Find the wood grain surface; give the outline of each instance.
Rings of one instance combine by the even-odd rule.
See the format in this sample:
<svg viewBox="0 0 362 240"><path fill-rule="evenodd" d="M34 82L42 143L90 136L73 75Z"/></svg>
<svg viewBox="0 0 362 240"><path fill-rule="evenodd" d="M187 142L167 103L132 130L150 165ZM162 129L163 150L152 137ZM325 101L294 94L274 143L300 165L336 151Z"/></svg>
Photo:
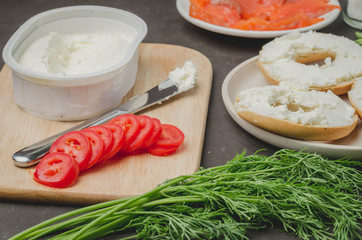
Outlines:
<svg viewBox="0 0 362 240"><path fill-rule="evenodd" d="M58 203L65 203L75 205L90 204L144 193L167 179L197 171L200 165L209 100L212 82L212 67L210 61L201 53L189 48L172 45L143 43L140 47L139 67L135 85L123 100L126 101L134 95L140 94L156 85L167 77L169 72L178 67L182 67L185 61L192 60L198 71L198 81L195 88L154 106L137 113L159 118L162 123L169 123L178 126L185 134L185 142L174 154L167 157L159 157L148 154L131 155L125 157L117 156L86 171L82 172L73 186L63 189L55 189L38 184L32 178L34 168L19 168L13 164L12 155L18 150L77 124L80 122L61 122L42 119L31 115L19 109L13 99L11 71L6 64L0 73L0 132L2 136L0 144L0 198L13 200Z"/></svg>

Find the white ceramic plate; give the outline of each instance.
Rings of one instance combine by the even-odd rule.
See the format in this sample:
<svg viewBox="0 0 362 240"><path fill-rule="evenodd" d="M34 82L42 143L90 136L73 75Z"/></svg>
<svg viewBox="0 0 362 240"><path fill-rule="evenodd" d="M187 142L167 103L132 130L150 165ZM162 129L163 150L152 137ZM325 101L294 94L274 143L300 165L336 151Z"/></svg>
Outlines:
<svg viewBox="0 0 362 240"><path fill-rule="evenodd" d="M272 38L283 35L292 31L296 30L300 31L317 30L321 29L327 26L333 22L338 16L340 12L338 8L322 16L324 20L316 24L306 27L297 29L276 31L256 31L240 30L229 28L219 26L212 24L190 17L189 12L190 3L189 0L177 0L176 5L178 11L182 17L191 23L197 26L210 31L227 35L242 37L255 38ZM338 0L330 0L330 3L336 5L340 6Z"/></svg>
<svg viewBox="0 0 362 240"><path fill-rule="evenodd" d="M233 105L237 94L242 90L252 87L264 86L269 84L262 75L257 66L258 55L236 66L226 77L222 86L222 97L226 108L231 117L235 120L237 124L252 135L270 144L280 148L287 148L297 150L305 149L306 151L319 153L331 158L340 158L348 156L354 159L362 160L362 122L360 119L355 130L348 136L342 139L327 142L307 141L294 139L275 134L257 127L247 122L238 116ZM346 97L343 98L347 101Z"/></svg>

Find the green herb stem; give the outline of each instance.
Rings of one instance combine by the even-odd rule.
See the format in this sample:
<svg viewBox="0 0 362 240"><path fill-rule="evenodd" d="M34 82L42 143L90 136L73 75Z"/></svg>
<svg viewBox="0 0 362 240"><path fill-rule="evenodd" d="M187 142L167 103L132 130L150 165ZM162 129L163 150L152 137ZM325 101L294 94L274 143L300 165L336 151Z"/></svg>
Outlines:
<svg viewBox="0 0 362 240"><path fill-rule="evenodd" d="M198 172L168 180L145 194L86 207L61 215L37 225L11 238L12 240L29 238L36 239L56 232L60 233L51 239L95 239L115 232L133 229L137 231L137 239L247 239L245 234L248 229L258 229L266 227L276 221L282 224L284 230L304 239L359 239L358 231L362 214L360 193L362 184L361 171L348 166L361 167L361 162L347 159L329 160L320 155L286 149L282 149L271 156L263 156L260 152L247 156L245 151L226 164L206 169L201 168Z"/></svg>

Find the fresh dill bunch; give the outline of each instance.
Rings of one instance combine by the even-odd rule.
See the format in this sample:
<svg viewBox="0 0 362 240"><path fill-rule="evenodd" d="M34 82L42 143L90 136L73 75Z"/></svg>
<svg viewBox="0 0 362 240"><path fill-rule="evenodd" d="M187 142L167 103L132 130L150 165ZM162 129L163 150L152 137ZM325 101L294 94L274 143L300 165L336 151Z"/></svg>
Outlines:
<svg viewBox="0 0 362 240"><path fill-rule="evenodd" d="M362 46L362 32L355 32L356 42L358 44Z"/></svg>
<svg viewBox="0 0 362 240"><path fill-rule="evenodd" d="M202 168L196 173L169 179L152 190L141 195L90 206L54 218L26 230L10 239L36 238L59 231L62 233L52 239L94 239L120 231L136 231L136 239L247 239L248 229L261 229L277 223L282 225L285 231L302 239L326 240L331 239L361 239L360 232L361 225L362 203L360 195L362 183L360 167L360 162L347 159L330 160L318 154L282 149L271 156L264 156L260 151L247 157L246 150L224 165L206 169Z"/></svg>

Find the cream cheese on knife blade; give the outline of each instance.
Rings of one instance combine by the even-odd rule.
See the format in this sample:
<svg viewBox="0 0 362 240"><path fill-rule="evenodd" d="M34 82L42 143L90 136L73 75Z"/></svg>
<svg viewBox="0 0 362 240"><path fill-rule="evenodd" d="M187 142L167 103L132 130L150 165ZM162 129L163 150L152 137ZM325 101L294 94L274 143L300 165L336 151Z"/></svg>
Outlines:
<svg viewBox="0 0 362 240"><path fill-rule="evenodd" d="M167 81L159 85L159 90L161 90L170 87L170 86L175 84L177 86L178 90L179 93L190 89L191 88L193 88L198 78L197 73L196 67L192 61L186 61L182 67L183 68L177 68L170 72L169 71L168 78L172 81Z"/></svg>

